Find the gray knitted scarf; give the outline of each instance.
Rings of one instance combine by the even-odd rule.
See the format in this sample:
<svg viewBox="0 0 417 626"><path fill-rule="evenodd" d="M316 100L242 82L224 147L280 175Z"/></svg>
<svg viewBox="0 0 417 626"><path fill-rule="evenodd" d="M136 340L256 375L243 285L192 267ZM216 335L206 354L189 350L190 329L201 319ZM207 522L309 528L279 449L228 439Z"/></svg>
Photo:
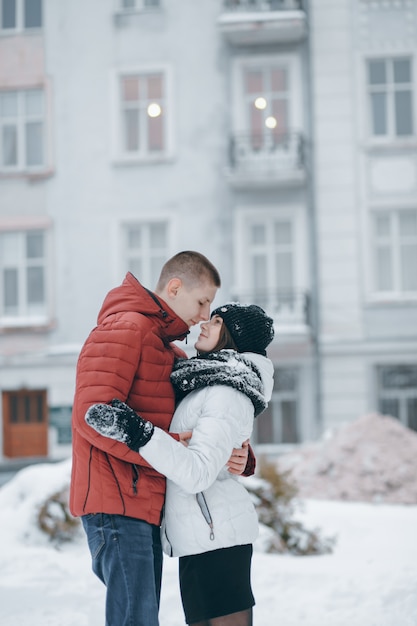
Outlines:
<svg viewBox="0 0 417 626"><path fill-rule="evenodd" d="M171 377L171 381L176 391L177 401L192 391L209 386L220 385L228 385L243 393L252 401L255 411L255 418L267 407L264 396L264 388L260 372L254 363L242 354L232 350L223 350L201 355L187 359L180 359L175 363Z"/></svg>

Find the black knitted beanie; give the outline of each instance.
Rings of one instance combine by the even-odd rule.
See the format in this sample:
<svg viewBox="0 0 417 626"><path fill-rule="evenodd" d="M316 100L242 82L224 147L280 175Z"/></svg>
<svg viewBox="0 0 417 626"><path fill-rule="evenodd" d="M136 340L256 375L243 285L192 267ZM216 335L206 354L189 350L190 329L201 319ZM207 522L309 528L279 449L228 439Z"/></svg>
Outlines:
<svg viewBox="0 0 417 626"><path fill-rule="evenodd" d="M228 303L213 310L211 317L217 315L222 318L239 352L251 352L266 355L266 347L270 344L274 337L274 326L273 319L268 316L262 308L255 304L245 305L237 303Z"/></svg>

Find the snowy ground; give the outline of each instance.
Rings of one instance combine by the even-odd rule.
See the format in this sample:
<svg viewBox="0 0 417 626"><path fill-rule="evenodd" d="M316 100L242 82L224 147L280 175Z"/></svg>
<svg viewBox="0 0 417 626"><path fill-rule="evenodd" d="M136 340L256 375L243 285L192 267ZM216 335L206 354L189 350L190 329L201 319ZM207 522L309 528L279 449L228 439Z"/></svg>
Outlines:
<svg viewBox="0 0 417 626"><path fill-rule="evenodd" d="M417 626L417 506L385 505L309 500L304 502L303 521L307 528L319 527L325 536L337 535L337 543L334 553L326 556L306 557L271 555L255 552L253 568L253 585L256 598L255 626ZM69 462L53 465L33 466L21 471L12 481L0 488L0 625L5 626L103 626L104 589L91 572L89 554L82 534L77 541L58 550L50 545L34 526L33 517L37 505L45 496L62 487L69 475ZM176 559L165 558L160 618L161 626L183 626L184 622L179 597Z"/></svg>

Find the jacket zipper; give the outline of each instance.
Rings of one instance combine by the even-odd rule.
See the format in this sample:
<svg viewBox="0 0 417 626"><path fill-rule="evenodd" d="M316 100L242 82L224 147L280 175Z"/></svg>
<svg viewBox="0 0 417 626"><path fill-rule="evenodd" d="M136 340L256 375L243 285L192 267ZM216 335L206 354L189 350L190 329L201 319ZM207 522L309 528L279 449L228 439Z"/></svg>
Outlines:
<svg viewBox="0 0 417 626"><path fill-rule="evenodd" d="M133 492L136 496L137 494L137 485L139 478L139 472L137 467L136 464L132 464L132 471L133 475L132 482Z"/></svg>
<svg viewBox="0 0 417 626"><path fill-rule="evenodd" d="M83 506L83 511L85 511L90 491L91 483L90 484L91 478L91 466L92 462L93 446L90 446L89 460L88 465L88 482L87 489Z"/></svg>
<svg viewBox="0 0 417 626"><path fill-rule="evenodd" d="M196 499L202 513L206 521L210 528L210 540L213 541L215 537L214 534L214 527L212 518L203 492L196 493Z"/></svg>
<svg viewBox="0 0 417 626"><path fill-rule="evenodd" d="M168 536L166 527L166 523L164 523L163 529L166 540L169 546L169 556L173 557L173 548ZM164 505L162 510L161 519L165 518L164 517L165 511L165 505ZM162 526L162 521L161 524Z"/></svg>

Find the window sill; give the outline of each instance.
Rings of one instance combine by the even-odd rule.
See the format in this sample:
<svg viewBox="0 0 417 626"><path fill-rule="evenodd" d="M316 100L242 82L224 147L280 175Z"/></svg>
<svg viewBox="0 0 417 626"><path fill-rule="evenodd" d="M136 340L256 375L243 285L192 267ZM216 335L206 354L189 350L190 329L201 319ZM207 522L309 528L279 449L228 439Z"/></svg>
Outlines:
<svg viewBox="0 0 417 626"><path fill-rule="evenodd" d="M41 170L13 170L15 171L0 170L0 179L26 179L30 181L36 181L46 179L52 177L55 173L55 169L45 169Z"/></svg>
<svg viewBox="0 0 417 626"><path fill-rule="evenodd" d="M374 294L368 297L366 304L369 308L373 308L390 306L395 306L395 307L407 305L414 306L417 304L417 292L401 293L393 293L378 294Z"/></svg>
<svg viewBox="0 0 417 626"><path fill-rule="evenodd" d="M0 38L5 38L19 36L38 36L43 34L43 27L36 27L32 28L26 28L4 29L0 29Z"/></svg>
<svg viewBox="0 0 417 626"><path fill-rule="evenodd" d="M45 317L23 317L19 318L15 317L4 317L0 319L0 334L14 333L23 331L42 332L47 332L55 328L55 324L54 321Z"/></svg>
<svg viewBox="0 0 417 626"><path fill-rule="evenodd" d="M170 163L174 162L174 155L167 153L156 155L139 156L137 155L121 155L114 158L112 162L115 167L133 166L150 165L154 165Z"/></svg>
<svg viewBox="0 0 417 626"><path fill-rule="evenodd" d="M417 147L417 136L412 136L407 138L390 138L377 140L375 139L369 139L363 144L363 148L370 153L383 153L407 150L415 150Z"/></svg>

